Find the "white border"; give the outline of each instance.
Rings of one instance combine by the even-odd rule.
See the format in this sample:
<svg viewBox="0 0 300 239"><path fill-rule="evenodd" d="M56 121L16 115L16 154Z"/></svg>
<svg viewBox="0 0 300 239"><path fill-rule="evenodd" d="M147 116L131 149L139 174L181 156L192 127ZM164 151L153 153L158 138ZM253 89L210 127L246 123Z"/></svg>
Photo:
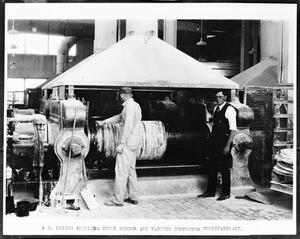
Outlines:
<svg viewBox="0 0 300 239"><path fill-rule="evenodd" d="M139 19L194 19L259 19L266 20L271 19L275 20L284 19L295 19L297 8L297 4L257 4L235 3L147 3L142 3L138 4L132 3L75 3L63 3L57 4L53 3L41 4L29 4L6 4L6 18L25 19L98 19L112 19L116 18Z"/></svg>

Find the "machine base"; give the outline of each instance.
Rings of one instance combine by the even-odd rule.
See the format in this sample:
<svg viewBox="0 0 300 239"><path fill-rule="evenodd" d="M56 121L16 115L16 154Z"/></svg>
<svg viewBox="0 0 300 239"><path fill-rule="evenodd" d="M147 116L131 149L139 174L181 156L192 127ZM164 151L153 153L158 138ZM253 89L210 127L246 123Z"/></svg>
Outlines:
<svg viewBox="0 0 300 239"><path fill-rule="evenodd" d="M199 193L205 192L207 181L207 175L185 175L183 176L175 176L153 177L139 177L138 180L139 197L164 196L168 195L189 194L194 194L195 198ZM88 180L88 187L90 191L95 198L99 205L101 207L105 201L111 199L113 191L114 179L97 179L95 180ZM81 209L88 209L86 205L83 200L79 200Z"/></svg>

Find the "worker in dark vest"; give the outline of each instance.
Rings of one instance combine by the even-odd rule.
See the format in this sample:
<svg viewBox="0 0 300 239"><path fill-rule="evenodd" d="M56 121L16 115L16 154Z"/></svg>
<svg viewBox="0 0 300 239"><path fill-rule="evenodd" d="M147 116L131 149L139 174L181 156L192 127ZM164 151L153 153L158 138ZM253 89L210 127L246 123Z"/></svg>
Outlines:
<svg viewBox="0 0 300 239"><path fill-rule="evenodd" d="M222 175L222 192L220 196L217 200L225 200L230 198L230 169L232 165L232 158L230 153L232 141L236 133L237 128L237 124L236 119L237 114L235 110L231 105L226 102L227 97L224 91L218 91L216 95L217 106L214 108L213 119L213 124L211 138L211 148L209 165L208 182L207 189L205 193L197 196L200 197L213 197L215 196L217 177L218 172L220 171Z"/></svg>

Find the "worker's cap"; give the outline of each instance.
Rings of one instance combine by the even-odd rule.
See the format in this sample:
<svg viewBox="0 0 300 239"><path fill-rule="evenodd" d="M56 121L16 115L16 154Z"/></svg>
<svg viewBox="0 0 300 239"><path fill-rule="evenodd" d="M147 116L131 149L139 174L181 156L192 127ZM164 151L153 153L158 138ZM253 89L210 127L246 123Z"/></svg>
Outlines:
<svg viewBox="0 0 300 239"><path fill-rule="evenodd" d="M121 94L132 94L132 89L129 87L122 87L119 92Z"/></svg>

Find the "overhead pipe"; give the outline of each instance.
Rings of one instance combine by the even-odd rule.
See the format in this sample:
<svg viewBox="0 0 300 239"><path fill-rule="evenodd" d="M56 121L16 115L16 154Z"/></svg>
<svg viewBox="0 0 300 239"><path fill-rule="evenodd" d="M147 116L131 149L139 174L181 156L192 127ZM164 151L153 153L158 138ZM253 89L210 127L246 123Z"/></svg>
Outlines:
<svg viewBox="0 0 300 239"><path fill-rule="evenodd" d="M177 48L177 20L164 20L164 41L173 46Z"/></svg>
<svg viewBox="0 0 300 239"><path fill-rule="evenodd" d="M101 52L105 50L116 43L117 39L117 20L113 20L109 19L109 20L96 19L95 22L95 30L94 49L94 53Z"/></svg>
<svg viewBox="0 0 300 239"><path fill-rule="evenodd" d="M79 37L73 36L68 36L63 39L58 48L57 54L56 73L59 74L60 74L67 70L67 65L69 53L69 51L73 45L75 45L80 39Z"/></svg>
<svg viewBox="0 0 300 239"><path fill-rule="evenodd" d="M260 41L261 53L261 57L260 61L262 61L266 59L267 58L274 58L278 59L280 58L281 40L281 30L280 25L278 21L268 21L262 20L260 23Z"/></svg>
<svg viewBox="0 0 300 239"><path fill-rule="evenodd" d="M284 42L283 40L284 36L283 31L283 22L281 21L261 21L261 61L267 58L275 58L278 62L278 77L277 82L281 84L284 80L283 73L283 63L284 65L283 58L284 58L283 53Z"/></svg>
<svg viewBox="0 0 300 239"><path fill-rule="evenodd" d="M136 34L143 35L151 37L152 36L158 36L158 21L157 19L147 20L138 20L128 19L126 22L126 36L133 35L131 34Z"/></svg>

